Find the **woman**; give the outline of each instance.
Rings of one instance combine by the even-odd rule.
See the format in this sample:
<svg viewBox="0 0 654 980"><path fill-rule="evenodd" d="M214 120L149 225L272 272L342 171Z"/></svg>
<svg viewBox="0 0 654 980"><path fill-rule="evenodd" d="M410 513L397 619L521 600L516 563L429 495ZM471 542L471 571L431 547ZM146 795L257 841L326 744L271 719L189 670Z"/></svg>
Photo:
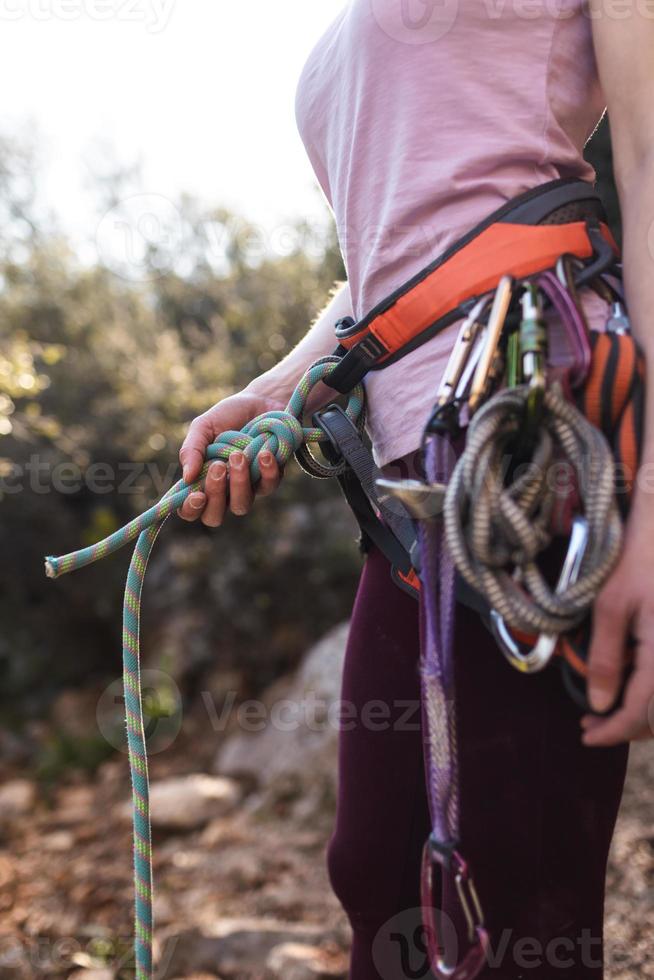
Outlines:
<svg viewBox="0 0 654 980"><path fill-rule="evenodd" d="M583 160L582 149L607 105L611 116L615 169L623 215L625 282L633 329L648 355L651 392L654 382L654 333L649 322L654 303L654 111L654 16L650 10L597 4L588 12L579 0L401 2L394 0L351 0L314 49L301 76L297 100L298 123L316 175L334 212L348 276L295 351L247 387L194 420L180 453L187 482L197 477L206 447L222 430L239 428L257 413L283 407L307 365L334 348L333 325L342 316L359 318L491 211L523 190L563 175L594 180L593 169ZM629 740L650 736L648 712L654 693L654 598L642 570L654 564L654 510L643 479L636 492L620 562L596 603L590 659L590 699L599 711L612 703L621 683L627 629L638 639L637 668L629 682L623 707L608 720L580 718L550 672L526 679L509 671L478 621L461 614L456 635L463 839L476 874L495 944L483 977L594 978L602 976L602 917L606 860L622 790ZM339 806L328 857L331 879L353 926L352 979L425 976L415 958L420 850L429 830L419 725L357 726L341 733ZM395 708L418 703L418 604L392 584L386 560L373 547L365 563L354 608L343 681L343 697L360 707L380 701ZM458 327L456 323L417 351L367 379L370 433L378 466L414 460L429 407ZM228 510L242 516L252 507L254 495L243 454L233 454L228 468L218 461L208 471L205 490L191 495L180 512L183 518L218 527ZM281 478L274 457L263 453L259 496L273 492ZM648 398L643 475L654 460L654 398ZM601 329L607 313L599 299L586 289L585 310L592 325Z"/></svg>

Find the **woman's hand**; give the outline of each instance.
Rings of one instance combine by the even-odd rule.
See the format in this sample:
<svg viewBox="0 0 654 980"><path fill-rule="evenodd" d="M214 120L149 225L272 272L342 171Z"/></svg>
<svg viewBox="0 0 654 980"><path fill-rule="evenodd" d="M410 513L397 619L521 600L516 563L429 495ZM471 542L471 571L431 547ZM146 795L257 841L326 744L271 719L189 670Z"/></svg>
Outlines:
<svg viewBox="0 0 654 980"><path fill-rule="evenodd" d="M231 429L237 430L258 415L268 411L283 410L285 406L281 399L259 394L247 389L220 402L192 421L179 454L185 482L190 483L197 479L204 463L206 448L223 432ZM223 460L212 463L207 472L204 491L192 492L178 511L179 516L188 521L201 520L207 527L217 527L222 523L227 509L236 515L245 515L251 509L255 494L250 478L249 467L243 453L235 452L230 456L229 467ZM263 450L258 456L262 478L256 488L256 495L263 496L272 493L279 485L282 475L274 455Z"/></svg>
<svg viewBox="0 0 654 980"><path fill-rule="evenodd" d="M598 711L608 710L615 701L622 685L625 671L627 638L630 631L636 643L634 669L627 683L623 705L607 719L589 715L582 719L584 745L592 746L608 746L627 741L644 739L653 737L654 713L654 590L652 586L651 570L654 566L654 508L641 492L636 498L627 526L625 542L621 559L597 599L593 611L593 632L589 657L589 693L591 704Z"/></svg>

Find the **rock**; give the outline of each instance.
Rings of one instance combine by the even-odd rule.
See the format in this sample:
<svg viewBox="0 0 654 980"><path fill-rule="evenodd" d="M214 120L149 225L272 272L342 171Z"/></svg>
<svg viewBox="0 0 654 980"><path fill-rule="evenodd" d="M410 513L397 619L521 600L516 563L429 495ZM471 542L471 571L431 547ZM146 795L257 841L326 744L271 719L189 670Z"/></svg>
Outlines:
<svg viewBox="0 0 654 980"><path fill-rule="evenodd" d="M301 666L292 678L275 685L265 694L256 719L253 705L249 710L244 704L237 713L242 729L261 727L260 731L240 731L225 740L215 761L215 771L233 778L253 779L265 788L281 777L292 775L303 781L305 774L313 785L320 776L332 785L335 781L338 728L338 703L340 699L341 675L348 625L344 623L331 630L307 655Z"/></svg>
<svg viewBox="0 0 654 980"><path fill-rule="evenodd" d="M268 957L266 965L272 976L281 980L338 980L343 980L346 974L341 965L334 965L333 958L328 957L323 950L317 947L296 943L286 943L272 949Z"/></svg>
<svg viewBox="0 0 654 980"><path fill-rule="evenodd" d="M273 949L289 943L314 946L324 938L324 931L318 927L281 922L267 919L222 919L215 924L210 934L196 929L176 935L169 935L157 968L157 977L161 980L168 980L189 974L213 971L226 980L252 975L259 977L265 975L265 964Z"/></svg>
<svg viewBox="0 0 654 980"><path fill-rule="evenodd" d="M152 826L159 829L189 831L202 827L211 820L231 812L239 802L241 794L238 784L234 780L201 774L193 774L188 776L176 777L153 783L150 790L151 814ZM122 817L131 819L131 800L120 806L119 812Z"/></svg>
<svg viewBox="0 0 654 980"><path fill-rule="evenodd" d="M71 832L64 830L60 830L41 836L40 845L43 850L53 852L65 852L71 850L75 843L75 838Z"/></svg>
<svg viewBox="0 0 654 980"><path fill-rule="evenodd" d="M77 970L68 976L68 980L114 980L115 976L114 970L101 968L97 969L92 968L90 969L83 969Z"/></svg>
<svg viewBox="0 0 654 980"><path fill-rule="evenodd" d="M96 792L94 786L63 786L57 794L57 804L53 816L53 821L60 825L73 825L86 822L92 813L96 802Z"/></svg>
<svg viewBox="0 0 654 980"><path fill-rule="evenodd" d="M36 789L33 783L24 779L14 779L0 786L0 824L7 824L15 821L29 814L33 811L36 801Z"/></svg>

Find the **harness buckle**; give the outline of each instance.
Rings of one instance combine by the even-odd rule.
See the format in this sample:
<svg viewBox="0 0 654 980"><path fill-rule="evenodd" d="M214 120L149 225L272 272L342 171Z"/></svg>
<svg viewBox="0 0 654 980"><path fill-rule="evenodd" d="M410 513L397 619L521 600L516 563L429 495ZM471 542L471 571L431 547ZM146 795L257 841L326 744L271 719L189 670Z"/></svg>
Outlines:
<svg viewBox="0 0 654 980"><path fill-rule="evenodd" d="M601 232L600 225L597 219L587 218L585 223L588 237L594 251L593 259L575 278L575 285L577 289L588 284L594 279L611 269L617 261L617 257L613 247Z"/></svg>
<svg viewBox="0 0 654 980"><path fill-rule="evenodd" d="M386 347L373 335L369 334L348 350L339 345L337 350L340 361L336 365L325 381L328 386L342 394L348 394L356 385L360 383L371 368L388 352Z"/></svg>

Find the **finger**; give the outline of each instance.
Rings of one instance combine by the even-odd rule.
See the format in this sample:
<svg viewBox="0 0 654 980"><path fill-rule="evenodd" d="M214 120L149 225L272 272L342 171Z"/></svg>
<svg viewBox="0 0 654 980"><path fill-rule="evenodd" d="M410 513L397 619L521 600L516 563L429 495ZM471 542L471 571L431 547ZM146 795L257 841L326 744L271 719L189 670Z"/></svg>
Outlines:
<svg viewBox="0 0 654 980"><path fill-rule="evenodd" d="M266 496L274 492L278 487L281 481L281 472L274 455L269 452L265 451L259 454L258 459L261 475L261 477L256 489L257 496Z"/></svg>
<svg viewBox="0 0 654 980"><path fill-rule="evenodd" d="M201 515L206 503L206 497L204 493L200 491L196 491L189 495L177 512L180 517L187 521L196 521Z"/></svg>
<svg viewBox="0 0 654 980"><path fill-rule="evenodd" d="M615 703L621 687L625 664L625 657L629 619L627 606L615 589L605 589L598 597L593 608L592 633L588 661L588 694L591 707L598 712L605 712Z"/></svg>
<svg viewBox="0 0 654 980"><path fill-rule="evenodd" d="M212 423L208 415L202 415L192 421L179 453L180 462L183 468L183 479L187 484L195 481L199 476L205 457L207 447L213 440L215 436Z"/></svg>
<svg viewBox="0 0 654 980"><path fill-rule="evenodd" d="M217 527L222 524L227 505L227 466L222 462L215 462L208 468L205 484L207 502L201 517L202 523L209 527Z"/></svg>
<svg viewBox="0 0 654 980"><path fill-rule="evenodd" d="M635 669L628 683L623 706L607 719L598 719L596 724L589 725L585 730L582 740L586 746L610 746L642 737L646 729L650 729L650 723L652 719L652 701L654 694L654 669L649 665Z"/></svg>
<svg viewBox="0 0 654 980"><path fill-rule="evenodd" d="M653 736L653 732L652 728L649 724L645 725L630 725L628 731L620 732L598 732L588 739L582 738L583 743L589 747L610 747L627 742L651 740Z"/></svg>
<svg viewBox="0 0 654 980"><path fill-rule="evenodd" d="M229 459L229 507L233 514L240 516L247 514L251 508L254 495L250 477L250 469L244 454L240 452L234 452Z"/></svg>

